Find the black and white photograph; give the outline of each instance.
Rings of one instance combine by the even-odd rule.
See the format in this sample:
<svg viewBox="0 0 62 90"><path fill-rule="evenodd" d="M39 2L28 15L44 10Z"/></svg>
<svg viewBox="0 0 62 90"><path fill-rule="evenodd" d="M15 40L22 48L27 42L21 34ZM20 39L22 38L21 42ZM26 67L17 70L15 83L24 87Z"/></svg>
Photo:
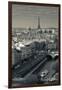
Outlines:
<svg viewBox="0 0 62 90"><path fill-rule="evenodd" d="M60 5L52 4L50 5L52 6L45 4L41 4L19 3L14 3L10 4L12 5L10 13L12 14L8 15L12 17L8 17L12 19L10 24L11 24L11 39L11 44L8 45L11 45L11 57L12 55L11 62L11 70L8 71L11 72L11 80L12 84L11 87L15 87L34 86L40 86L59 85L60 83L60 51L60 47L59 42L60 44L59 36L60 28L59 21ZM9 62L10 64L10 61Z"/></svg>

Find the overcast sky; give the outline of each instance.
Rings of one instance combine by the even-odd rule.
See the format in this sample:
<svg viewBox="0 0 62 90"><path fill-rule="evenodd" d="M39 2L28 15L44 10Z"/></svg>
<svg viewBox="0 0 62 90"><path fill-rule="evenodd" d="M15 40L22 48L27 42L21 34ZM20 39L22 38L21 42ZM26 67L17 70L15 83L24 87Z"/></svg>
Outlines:
<svg viewBox="0 0 62 90"><path fill-rule="evenodd" d="M38 26L38 15L40 18L40 22L41 28L50 28L51 27L58 28L58 7L50 7L46 6L48 7L44 6L39 6L25 5L19 5L13 4L12 7L12 27L14 27L15 29L15 27L19 28L23 27L24 28L29 28L29 27L33 28L37 28Z"/></svg>

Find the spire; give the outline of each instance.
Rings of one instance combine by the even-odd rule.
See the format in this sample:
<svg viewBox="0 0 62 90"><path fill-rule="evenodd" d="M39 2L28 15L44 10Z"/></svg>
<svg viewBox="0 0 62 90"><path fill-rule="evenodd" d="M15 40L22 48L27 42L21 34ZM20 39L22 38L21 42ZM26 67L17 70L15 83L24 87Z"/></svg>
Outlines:
<svg viewBox="0 0 62 90"><path fill-rule="evenodd" d="M40 29L40 19L38 15L38 29Z"/></svg>

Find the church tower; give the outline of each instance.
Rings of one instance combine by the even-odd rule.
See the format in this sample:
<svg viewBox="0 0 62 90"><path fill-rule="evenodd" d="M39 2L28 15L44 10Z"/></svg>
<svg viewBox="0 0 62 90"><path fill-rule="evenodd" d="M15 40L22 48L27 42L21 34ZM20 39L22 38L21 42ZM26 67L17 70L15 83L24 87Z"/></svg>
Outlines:
<svg viewBox="0 0 62 90"><path fill-rule="evenodd" d="M40 19L38 15L38 29L40 29Z"/></svg>

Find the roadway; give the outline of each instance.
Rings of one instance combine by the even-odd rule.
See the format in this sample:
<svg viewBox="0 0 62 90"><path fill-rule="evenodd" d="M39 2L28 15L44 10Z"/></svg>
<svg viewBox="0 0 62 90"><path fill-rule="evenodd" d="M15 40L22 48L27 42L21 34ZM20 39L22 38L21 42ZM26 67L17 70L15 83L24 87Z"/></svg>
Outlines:
<svg viewBox="0 0 62 90"><path fill-rule="evenodd" d="M55 72L55 70L53 68L54 64L55 66L56 60L47 60L45 59L47 58L43 59L44 60L40 62L32 69L22 78L23 77L17 77L19 78L16 77L12 79L13 81L13 86L19 85L20 84L21 85L26 84L30 84L34 83L35 84L39 82L37 75L41 72L43 72L45 69L48 70L48 75L45 75L47 76L43 79L44 83L48 83L48 79L50 79L53 75ZM39 55L37 55L36 58L39 58ZM40 83L42 83L41 81ZM28 68L29 68L29 67L28 66Z"/></svg>

